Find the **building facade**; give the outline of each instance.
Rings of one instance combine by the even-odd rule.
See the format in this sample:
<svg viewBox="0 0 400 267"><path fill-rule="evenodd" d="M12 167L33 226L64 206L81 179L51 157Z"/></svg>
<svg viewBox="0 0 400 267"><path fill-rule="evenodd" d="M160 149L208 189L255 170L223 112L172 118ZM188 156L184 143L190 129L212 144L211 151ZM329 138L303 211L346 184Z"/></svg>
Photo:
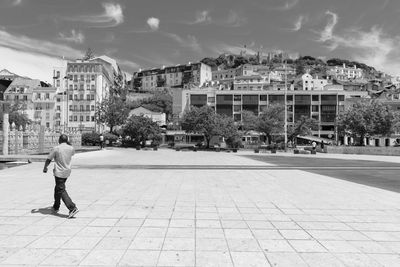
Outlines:
<svg viewBox="0 0 400 267"><path fill-rule="evenodd" d="M275 103L285 104L285 95L283 91L246 91L242 90L228 91L221 91L213 89L207 90L186 90L174 91L173 98L173 113L178 117L183 116L185 110L189 110L192 106L197 107L208 105L215 109L216 113L226 115L233 118L237 122L242 122L242 111L250 111L258 115L269 105ZM338 114L344 110L346 100L356 98L368 97L367 92L348 92L341 90L331 91L293 91L287 90L286 101L288 116L288 126L292 125L303 116L316 119L319 122L320 130L313 132L313 134L320 137L333 139L335 136L335 121Z"/></svg>
<svg viewBox="0 0 400 267"><path fill-rule="evenodd" d="M13 105L17 105L21 113L26 115L33 123L44 126L47 128L54 128L56 120L55 108L56 98L56 88L48 86L36 79L20 78L15 78L5 92L5 101Z"/></svg>
<svg viewBox="0 0 400 267"><path fill-rule="evenodd" d="M211 67L205 64L200 62L196 63L190 63L190 62L186 65L181 65L158 68L140 71L134 74L133 79L133 86L135 90L142 91L155 91L159 89L163 89L166 87L177 87L192 86L190 85L201 87L207 82L212 81L212 74Z"/></svg>
<svg viewBox="0 0 400 267"><path fill-rule="evenodd" d="M358 66L349 67L344 64L342 65L344 66L335 66L328 69L328 74L332 76L334 78L338 80L345 81L355 79L362 79L363 77L363 70L359 68L356 67Z"/></svg>
<svg viewBox="0 0 400 267"><path fill-rule="evenodd" d="M109 95L111 88L124 85L126 81L122 72L116 61L106 56L101 56L88 60L79 60L67 62L65 67L54 68L53 73L53 84L57 92L55 109L56 113L55 127L63 129L86 131L104 131L105 126L97 123L95 117L96 105L101 102Z"/></svg>
<svg viewBox="0 0 400 267"><path fill-rule="evenodd" d="M303 90L323 90L326 85L328 85L328 80L326 79L320 79L317 77L314 78L313 76L307 73L303 75L302 74Z"/></svg>

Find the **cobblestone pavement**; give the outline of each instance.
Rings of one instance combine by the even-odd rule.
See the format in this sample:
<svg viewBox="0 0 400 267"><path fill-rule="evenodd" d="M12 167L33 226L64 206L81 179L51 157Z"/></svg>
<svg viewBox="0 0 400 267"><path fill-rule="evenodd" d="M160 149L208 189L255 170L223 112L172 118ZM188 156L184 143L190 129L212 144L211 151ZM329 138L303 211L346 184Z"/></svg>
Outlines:
<svg viewBox="0 0 400 267"><path fill-rule="evenodd" d="M80 209L75 219L66 219L67 210L63 206L58 216L52 215L48 208L52 203L53 179L50 172L44 175L41 171L44 163L35 163L0 171L0 266L29 265L34 266L247 266L400 266L400 194L295 169L259 169L253 168L272 165L240 156L250 152L233 153L217 152L178 152L170 150L142 151L122 149L91 152L75 155L73 163L76 167L67 183L67 190ZM230 170L228 166L241 166ZM158 168L145 169L150 165ZM190 170L183 166L194 166ZM174 170L167 166L177 166Z"/></svg>

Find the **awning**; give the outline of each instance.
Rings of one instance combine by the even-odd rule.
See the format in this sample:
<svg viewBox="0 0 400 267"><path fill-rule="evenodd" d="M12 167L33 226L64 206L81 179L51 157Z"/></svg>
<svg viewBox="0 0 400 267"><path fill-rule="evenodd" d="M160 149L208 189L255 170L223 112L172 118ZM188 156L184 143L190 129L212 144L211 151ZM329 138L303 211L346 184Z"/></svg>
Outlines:
<svg viewBox="0 0 400 267"><path fill-rule="evenodd" d="M305 139L306 140L318 142L318 143L331 144L333 143L333 140L328 139L324 138L322 138L314 136L302 136L298 135L297 138Z"/></svg>

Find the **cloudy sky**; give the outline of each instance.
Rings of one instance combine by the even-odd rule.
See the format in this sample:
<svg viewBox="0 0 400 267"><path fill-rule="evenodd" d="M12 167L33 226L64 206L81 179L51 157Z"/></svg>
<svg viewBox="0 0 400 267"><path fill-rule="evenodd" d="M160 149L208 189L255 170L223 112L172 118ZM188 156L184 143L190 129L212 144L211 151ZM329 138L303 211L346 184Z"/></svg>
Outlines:
<svg viewBox="0 0 400 267"><path fill-rule="evenodd" d="M283 50L292 54L309 55L326 59L337 57L358 60L391 74L400 74L400 0L394 0L206 0L44 0L0 0L0 69L5 68L18 74L50 81L52 76L52 67L60 65L63 57L69 59L79 58L88 47L92 48L97 55L105 54L117 59L124 71L131 73L141 68L145 68L198 61L207 56L214 57L224 52L238 53L245 45L248 52Z"/></svg>

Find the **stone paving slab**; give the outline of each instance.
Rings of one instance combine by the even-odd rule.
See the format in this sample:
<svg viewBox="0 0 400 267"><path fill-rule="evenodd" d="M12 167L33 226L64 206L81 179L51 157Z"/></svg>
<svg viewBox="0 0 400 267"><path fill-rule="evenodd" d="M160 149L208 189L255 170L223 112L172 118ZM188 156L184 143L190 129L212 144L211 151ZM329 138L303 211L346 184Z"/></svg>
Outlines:
<svg viewBox="0 0 400 267"><path fill-rule="evenodd" d="M233 165L258 166L264 163L239 156L242 154L209 152L143 151L116 149L79 154L74 157L74 164L82 167L74 169L67 183L67 189L80 210L75 219L65 220L66 208L62 206L59 217L52 215L46 208L52 204L53 179L50 173L42 174L42 163L35 163L0 171L0 266L120 266L400 266L400 194L315 174L300 170L215 170L161 169L157 170L92 168L84 167L99 165L169 164L180 165Z"/></svg>

